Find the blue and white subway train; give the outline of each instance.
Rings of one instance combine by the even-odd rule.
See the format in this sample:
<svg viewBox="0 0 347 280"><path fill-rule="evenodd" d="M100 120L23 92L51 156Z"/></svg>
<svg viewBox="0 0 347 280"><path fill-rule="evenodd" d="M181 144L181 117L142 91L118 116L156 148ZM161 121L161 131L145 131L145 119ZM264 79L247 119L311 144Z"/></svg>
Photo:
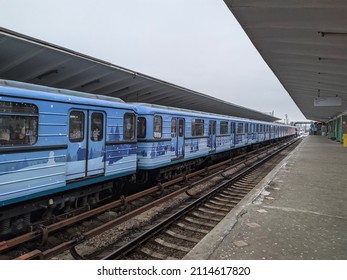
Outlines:
<svg viewBox="0 0 347 280"><path fill-rule="evenodd" d="M148 104L128 104L116 98L4 80L0 80L0 236L18 232L34 226L37 222L48 221L63 213L91 208L104 200L112 199L120 188L129 182L137 181L143 183L149 180L167 180L211 160L231 155L238 150L278 139L295 135L295 128L290 126L180 109Z"/></svg>

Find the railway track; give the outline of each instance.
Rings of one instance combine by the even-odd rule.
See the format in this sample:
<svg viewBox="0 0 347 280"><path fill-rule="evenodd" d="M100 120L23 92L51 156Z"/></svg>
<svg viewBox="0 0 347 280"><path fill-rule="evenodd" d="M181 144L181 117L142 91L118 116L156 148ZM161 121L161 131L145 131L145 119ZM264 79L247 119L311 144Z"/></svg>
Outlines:
<svg viewBox="0 0 347 280"><path fill-rule="evenodd" d="M97 258L101 255L103 260L116 259L181 259L235 207L273 168L280 161L295 147L289 148L285 147L248 166L242 170L233 174L213 189L197 198L192 199L183 206L179 211L164 218L151 228L126 244L115 249L107 255L103 256L105 254L105 250L98 256L94 254L92 258Z"/></svg>
<svg viewBox="0 0 347 280"><path fill-rule="evenodd" d="M243 175L240 170L246 167L253 169L258 158L266 158L269 154L269 148L258 149L258 153L252 152L207 168L162 184L103 206L92 211L75 216L37 230L0 243L0 256L4 259L50 259L69 249L71 254L75 259L134 258L147 258L151 259L180 258L219 222L248 192L256 182L259 175L250 171L248 175ZM124 231L120 228L117 241L106 244L82 255L76 251L80 244L84 244L107 231L112 229L149 210L182 194L186 197L178 206L181 211L177 212L177 203L162 212L158 222L151 218L146 222L140 223L140 228L134 230L138 233L136 237L130 236L127 232L133 232L134 228L130 227ZM214 196L207 202L203 202L205 199L193 193L195 187L207 182L215 184L216 176L225 184L241 176L245 176L232 186L227 187L218 195L213 194L215 189L204 196ZM131 238L135 241L124 244L124 240ZM168 227L169 223L172 228L163 231L160 227ZM163 247L168 249L171 253L163 254ZM140 248L131 244L137 244L147 243ZM185 213L192 207L195 209L189 214ZM270 147L274 149L278 152L278 148ZM200 206L192 206L197 203ZM152 227L153 222L156 226Z"/></svg>

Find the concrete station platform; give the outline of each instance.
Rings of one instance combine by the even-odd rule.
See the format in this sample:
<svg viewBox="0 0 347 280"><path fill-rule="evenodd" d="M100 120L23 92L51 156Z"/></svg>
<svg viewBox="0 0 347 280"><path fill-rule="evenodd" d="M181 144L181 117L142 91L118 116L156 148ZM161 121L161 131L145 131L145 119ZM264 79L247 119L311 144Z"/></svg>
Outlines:
<svg viewBox="0 0 347 280"><path fill-rule="evenodd" d="M285 159L254 189L246 196L239 206L235 207L217 226L210 234L208 234L184 259L202 259L206 260L235 259L255 260L270 259L285 259L289 260L314 259L328 260L347 259L347 150L341 144L321 136L307 136L299 146Z"/></svg>

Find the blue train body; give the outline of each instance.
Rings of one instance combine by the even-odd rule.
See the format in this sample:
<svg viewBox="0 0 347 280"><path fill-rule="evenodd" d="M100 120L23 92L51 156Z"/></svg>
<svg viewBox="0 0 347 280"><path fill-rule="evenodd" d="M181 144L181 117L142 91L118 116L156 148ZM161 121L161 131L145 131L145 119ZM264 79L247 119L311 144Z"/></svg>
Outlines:
<svg viewBox="0 0 347 280"><path fill-rule="evenodd" d="M200 159L215 154L221 153L242 147L291 135L295 132L295 128L279 124L271 123L218 115L156 105L146 104L135 104L137 108L138 118L138 133L137 137L138 141L137 153L139 170L149 170L161 168L181 162L186 162L195 159Z"/></svg>
<svg viewBox="0 0 347 280"><path fill-rule="evenodd" d="M216 124L222 121L227 122L230 120L226 117L213 115L209 115L205 113L197 112L162 106L146 104L136 104L138 115L138 146L137 150L138 160L138 169L154 169L198 158L204 157L214 152L216 153L229 150L234 146L232 136L230 133L221 134L216 132L212 133L216 128Z"/></svg>
<svg viewBox="0 0 347 280"><path fill-rule="evenodd" d="M86 189L89 185L88 194L79 194L73 193L74 199L64 195L54 201L47 202L47 206L65 208L68 201L77 204L78 199L84 196L98 201L103 188L112 192L113 185L102 185L99 190L93 192L94 185L113 181L118 178L128 178L134 175L148 179L147 173L154 170L160 170L162 177L169 179L173 171L172 166L179 166L180 171L184 171L212 156L230 152L235 149L295 134L295 128L279 124L256 121L149 104L126 104L120 99L11 81L0 80L0 234L11 232L19 217L27 215L19 227L30 223L30 213L25 211L20 207L13 211L1 212L7 207L38 198L49 200L51 196L66 191ZM42 201L39 201L31 211L35 211L41 207Z"/></svg>

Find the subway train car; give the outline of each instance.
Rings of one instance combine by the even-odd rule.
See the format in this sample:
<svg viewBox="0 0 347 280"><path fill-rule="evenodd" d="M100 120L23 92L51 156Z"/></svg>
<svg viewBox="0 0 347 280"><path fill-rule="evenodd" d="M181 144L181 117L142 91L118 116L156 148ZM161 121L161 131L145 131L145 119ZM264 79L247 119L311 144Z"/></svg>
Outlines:
<svg viewBox="0 0 347 280"><path fill-rule="evenodd" d="M138 117L138 145L137 149L138 165L138 171L137 176L139 180L145 181L150 179L159 181L168 180L182 173L185 173L207 161L212 162L216 160L232 156L234 152L238 151L242 148L247 148L292 135L293 128L285 125L252 120L193 111L189 110L149 104L133 104L137 107Z"/></svg>
<svg viewBox="0 0 347 280"><path fill-rule="evenodd" d="M118 178L136 174L136 108L132 105L124 103L120 99L71 91L1 80L0 85L0 235L9 232L11 228L19 229L32 222L35 211L45 215L51 215L53 210L60 209L66 211L72 208L82 208L96 203L112 195L113 184L102 184ZM18 203L27 200L32 200L31 205L24 208ZM70 191L69 195L52 196L63 191ZM8 206L12 204L19 205L11 210ZM50 195L50 199L38 199ZM89 186L81 192L80 188L85 186ZM72 193L73 189L80 189Z"/></svg>
<svg viewBox="0 0 347 280"><path fill-rule="evenodd" d="M146 180L149 178L160 181L169 179L182 173L189 172L193 167L202 163L208 154L231 150L233 143L232 134L218 131L217 137L217 124L222 123L224 129L227 129L228 121L227 117L181 109L149 104L133 104L137 106L138 118L138 146L137 150L138 164L138 175L139 179ZM155 174L155 178L145 171L156 171L150 174Z"/></svg>

